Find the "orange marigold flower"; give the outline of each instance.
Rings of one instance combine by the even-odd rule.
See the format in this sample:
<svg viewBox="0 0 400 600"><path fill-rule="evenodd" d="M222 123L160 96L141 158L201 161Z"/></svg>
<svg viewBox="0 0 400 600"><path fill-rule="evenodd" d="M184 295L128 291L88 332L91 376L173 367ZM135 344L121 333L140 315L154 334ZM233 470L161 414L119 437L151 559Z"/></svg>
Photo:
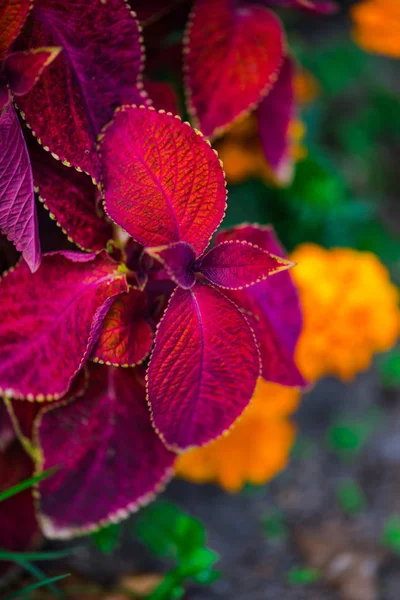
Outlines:
<svg viewBox="0 0 400 600"><path fill-rule="evenodd" d="M400 58L400 4L399 0L363 0L351 9L351 13L354 24L352 34L355 41L358 45L366 51L385 55L396 58Z"/></svg>
<svg viewBox="0 0 400 600"><path fill-rule="evenodd" d="M388 271L374 254L346 248L325 249L314 244L303 244L298 247L290 258L298 265L291 271L299 290L303 311L303 330L296 349L296 361L304 377L312 381L326 375L335 375L346 381L351 379L359 372L366 370L370 365L374 353L388 350L395 344L400 332L400 313L398 305L399 297L398 290L390 281Z"/></svg>
<svg viewBox="0 0 400 600"><path fill-rule="evenodd" d="M215 482L229 492L238 492L245 483L262 484L269 480L285 467L295 438L295 425L286 417L297 408L300 396L299 390L266 382L259 379L251 404L229 432L206 446L191 450L178 458L176 465L177 475L195 483Z"/></svg>

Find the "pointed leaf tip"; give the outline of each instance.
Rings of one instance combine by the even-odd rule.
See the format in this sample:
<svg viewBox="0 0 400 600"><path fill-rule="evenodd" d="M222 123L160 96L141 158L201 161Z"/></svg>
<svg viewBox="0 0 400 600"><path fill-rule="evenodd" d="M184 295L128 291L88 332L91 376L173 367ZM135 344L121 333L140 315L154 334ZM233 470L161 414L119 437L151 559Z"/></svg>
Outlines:
<svg viewBox="0 0 400 600"><path fill-rule="evenodd" d="M207 284L197 283L190 291L177 288L172 297L159 326L147 374L148 399L151 407L154 425L164 441L171 448L185 450L196 445L202 445L226 431L240 415L251 399L260 370L259 355L253 334L245 318L238 308L219 291Z"/></svg>
<svg viewBox="0 0 400 600"><path fill-rule="evenodd" d="M238 289L250 286L260 282L273 275L291 267L292 263L246 241L232 240L220 243L213 247L197 262L196 267L211 283L220 287L230 289Z"/></svg>

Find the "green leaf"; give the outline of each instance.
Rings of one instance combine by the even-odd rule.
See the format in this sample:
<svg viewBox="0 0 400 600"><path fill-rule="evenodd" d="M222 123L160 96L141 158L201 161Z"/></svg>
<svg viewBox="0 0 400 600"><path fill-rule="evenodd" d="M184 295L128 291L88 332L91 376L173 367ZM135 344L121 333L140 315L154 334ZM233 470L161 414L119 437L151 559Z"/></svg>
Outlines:
<svg viewBox="0 0 400 600"><path fill-rule="evenodd" d="M54 469L46 471L23 481L16 485L0 493L0 502L5 500L31 487L36 483L54 473Z"/></svg>
<svg viewBox="0 0 400 600"><path fill-rule="evenodd" d="M134 525L134 531L138 538L150 549L153 554L160 556L166 556L177 559L181 557L184 557L194 549L205 544L205 532L203 526L198 520L194 519L183 512L179 508L172 504L164 502L158 502L144 509L140 514Z"/></svg>
<svg viewBox="0 0 400 600"><path fill-rule="evenodd" d="M386 387L395 388L400 386L400 349L396 348L389 353L384 356L379 360L378 365L383 384Z"/></svg>
<svg viewBox="0 0 400 600"><path fill-rule="evenodd" d="M181 561L178 570L179 574L185 578L192 577L204 570L210 569L219 557L215 552L206 548L195 548L190 554L181 557Z"/></svg>
<svg viewBox="0 0 400 600"><path fill-rule="evenodd" d="M381 540L382 545L389 548L397 554L400 554L400 516L394 515L387 519L384 525L384 529L383 534Z"/></svg>
<svg viewBox="0 0 400 600"><path fill-rule="evenodd" d="M33 591L39 588L44 587L61 580L69 576L70 574L66 574L50 578L43 581L40 581L25 588L16 592L11 593L11 594L6 596L3 600L14 600L17 598L25 598Z"/></svg>
<svg viewBox="0 0 400 600"><path fill-rule="evenodd" d="M30 552L23 553L15 552L11 552L4 550L0 549L0 561L10 561L17 562L21 560L26 561L50 561L64 558L76 553L80 550L79 546L71 549L65 550L56 551Z"/></svg>
<svg viewBox="0 0 400 600"><path fill-rule="evenodd" d="M346 514L353 515L358 513L366 507L366 499L359 485L353 480L348 480L340 483L336 491L337 500L341 508Z"/></svg>
<svg viewBox="0 0 400 600"><path fill-rule="evenodd" d="M121 531L121 524L112 524L97 531L91 535L93 541L97 548L99 548L103 553L107 554L111 554L117 545L118 543Z"/></svg>
<svg viewBox="0 0 400 600"><path fill-rule="evenodd" d="M217 570L211 569L206 569L206 570L198 572L193 578L196 582L197 583L203 585L209 585L220 578L221 576L221 572Z"/></svg>
<svg viewBox="0 0 400 600"><path fill-rule="evenodd" d="M319 580L321 576L320 571L316 569L304 567L305 568L296 567L292 567L287 574L287 580L289 584L294 585L308 585L313 583Z"/></svg>

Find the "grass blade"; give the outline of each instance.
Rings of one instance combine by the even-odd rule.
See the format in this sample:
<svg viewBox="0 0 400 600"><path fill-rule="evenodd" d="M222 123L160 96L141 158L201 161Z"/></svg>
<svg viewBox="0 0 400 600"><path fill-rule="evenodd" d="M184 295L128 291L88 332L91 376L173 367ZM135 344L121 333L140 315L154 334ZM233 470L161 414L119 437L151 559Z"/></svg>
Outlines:
<svg viewBox="0 0 400 600"><path fill-rule="evenodd" d="M17 598L22 598L27 596L28 594L36 589L47 586L52 583L64 579L70 575L70 573L50 578L43 581L40 581L29 586L21 590L12 593L2 600L14 600Z"/></svg>

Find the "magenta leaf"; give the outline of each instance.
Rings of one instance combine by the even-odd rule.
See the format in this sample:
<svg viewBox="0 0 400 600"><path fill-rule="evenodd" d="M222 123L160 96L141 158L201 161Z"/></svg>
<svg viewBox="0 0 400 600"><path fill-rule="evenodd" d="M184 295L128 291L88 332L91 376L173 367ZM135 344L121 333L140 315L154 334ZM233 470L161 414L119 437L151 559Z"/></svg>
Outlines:
<svg viewBox="0 0 400 600"><path fill-rule="evenodd" d="M245 318L238 308L219 291L208 284L197 283L191 290L176 289L159 325L147 375L148 398L151 408L154 425L165 443L171 448L184 450L196 445L204 444L226 431L240 415L251 399L259 373L259 358L254 336Z"/></svg>
<svg viewBox="0 0 400 600"><path fill-rule="evenodd" d="M18 119L13 106L10 102L0 112L0 230L22 253L31 270L35 271L38 267L40 262L40 247L31 167L26 146Z"/></svg>
<svg viewBox="0 0 400 600"><path fill-rule="evenodd" d="M245 240L227 240L213 247L195 263L194 269L199 272L213 284L223 288L232 289L238 289L250 286L264 280L268 277L287 269L293 264Z"/></svg>
<svg viewBox="0 0 400 600"><path fill-rule="evenodd" d="M0 285L1 302L0 311L0 393L9 398L25 398L39 401L56 399L66 393L75 375L88 358L99 335L103 321L114 297L128 289L125 279L117 270L118 265L105 253L94 255L71 252L44 255L40 269L34 274L30 273L26 263L22 262L5 276Z"/></svg>
<svg viewBox="0 0 400 600"><path fill-rule="evenodd" d="M58 465L57 473L39 482L39 520L46 536L52 538L67 538L94 530L109 523L121 520L152 499L153 495L164 485L172 473L174 454L166 449L152 427L145 397L144 382L141 369L123 369L92 365L91 370L92 377L87 393L81 398L67 405L44 412L38 425L38 436L43 456L41 469L46 470Z"/></svg>
<svg viewBox="0 0 400 600"><path fill-rule="evenodd" d="M96 152L96 137L102 128L111 118L116 107L124 103L141 103L146 100L139 86L143 59L139 27L124 0L108 0L104 2L93 0L62 2L55 0L36 0L31 15L19 41L21 48L34 48L42 46L61 46L63 50L57 60L45 70L40 80L30 93L17 101L29 125L45 147L47 147L63 161L87 172L95 178L100 177Z"/></svg>
<svg viewBox="0 0 400 600"><path fill-rule="evenodd" d="M294 361L294 352L302 327L302 313L298 293L291 277L290 271L284 271L249 288L229 292L229 296L245 313L255 332L261 354L262 364L262 375L265 380L285 385L303 387L307 384L298 369ZM217 238L218 243L228 240L238 240L250 242L277 256L285 257L285 253L272 228L268 226L263 227L256 225L243 225L220 233Z"/></svg>
<svg viewBox="0 0 400 600"><path fill-rule="evenodd" d="M165 113L158 113L153 109L126 106L116 112L113 122L106 128L100 145L106 213L138 242L147 247L165 245L173 242L184 241L192 245L198 257L207 246L211 236L221 222L225 211L226 193L224 175L217 156L200 134L179 119Z"/></svg>
<svg viewBox="0 0 400 600"><path fill-rule="evenodd" d="M48 47L44 48L37 48L24 51L20 51L9 53L4 60L3 68L9 86L13 94L19 96L28 93L39 79L45 68L57 57L61 50L61 47Z"/></svg>
<svg viewBox="0 0 400 600"><path fill-rule="evenodd" d="M279 75L278 80L270 93L260 104L257 111L259 133L262 147L266 161L279 181L285 183L291 179L293 170L293 162L289 152L290 148L289 127L291 121L295 116L294 80L295 70L294 62L290 57L286 57Z"/></svg>
<svg viewBox="0 0 400 600"><path fill-rule="evenodd" d="M164 266L169 278L182 288L189 289L195 284L196 277L191 267L196 257L193 248L185 242L177 242L166 246L147 248L144 252Z"/></svg>
<svg viewBox="0 0 400 600"><path fill-rule="evenodd" d="M95 252L105 248L108 240L112 239L112 226L100 213L98 205L98 191L88 175L76 171L65 166L61 162L54 159L49 153L44 151L34 138L27 133L27 140L33 174L35 189L41 201L49 211L52 219L56 221L70 240L82 249Z"/></svg>
<svg viewBox="0 0 400 600"><path fill-rule="evenodd" d="M147 296L144 292L137 289L130 289L128 294L123 294L114 301L105 319L100 337L96 345L93 355L94 361L110 365L127 367L136 365L142 362L150 353L153 341L153 331L148 321L149 310Z"/></svg>
<svg viewBox="0 0 400 600"><path fill-rule="evenodd" d="M185 61L188 107L199 129L208 137L219 135L234 121L254 108L275 83L283 59L284 49L284 34L279 20L274 14L263 7L249 2L242 6L234 0L196 0L190 17L186 34Z"/></svg>

